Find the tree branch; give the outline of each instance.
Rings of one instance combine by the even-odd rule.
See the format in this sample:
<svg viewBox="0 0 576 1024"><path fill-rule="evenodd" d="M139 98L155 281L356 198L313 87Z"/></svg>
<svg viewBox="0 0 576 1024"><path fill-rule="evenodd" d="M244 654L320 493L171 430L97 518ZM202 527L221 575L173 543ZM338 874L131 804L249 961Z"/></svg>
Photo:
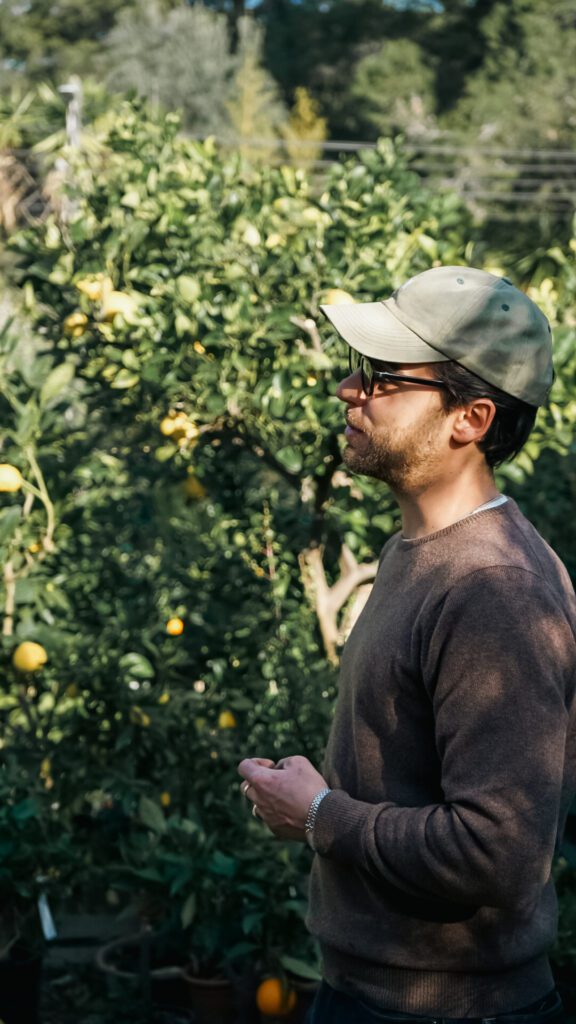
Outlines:
<svg viewBox="0 0 576 1024"><path fill-rule="evenodd" d="M343 544L339 561L341 573L339 580L331 587L328 585L323 562L323 547L319 546L306 549L298 556L304 588L309 600L316 612L327 658L334 665L338 664L337 646L345 639L342 628L338 625L338 615L355 590L375 577L378 567L378 562L358 564L348 546ZM363 602L366 597L365 591L362 595Z"/></svg>

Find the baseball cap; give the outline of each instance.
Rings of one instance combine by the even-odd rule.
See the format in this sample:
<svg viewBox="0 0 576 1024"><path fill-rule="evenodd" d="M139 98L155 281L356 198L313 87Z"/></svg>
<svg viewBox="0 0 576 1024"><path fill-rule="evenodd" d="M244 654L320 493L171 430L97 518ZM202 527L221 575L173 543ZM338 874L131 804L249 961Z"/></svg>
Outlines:
<svg viewBox="0 0 576 1024"><path fill-rule="evenodd" d="M553 379L551 327L538 306L508 280L479 269L455 266L431 268L411 278L384 301L319 306L346 343L362 354L377 360L406 364L453 360L504 392L537 407L544 402Z"/></svg>

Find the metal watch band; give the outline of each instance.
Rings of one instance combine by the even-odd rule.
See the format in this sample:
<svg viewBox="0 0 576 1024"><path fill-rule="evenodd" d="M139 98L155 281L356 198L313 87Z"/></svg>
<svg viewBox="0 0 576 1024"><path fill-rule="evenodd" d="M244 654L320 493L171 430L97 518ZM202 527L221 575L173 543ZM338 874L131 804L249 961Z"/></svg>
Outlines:
<svg viewBox="0 0 576 1024"><path fill-rule="evenodd" d="M323 798L332 791L329 787L325 787L316 794L311 803L308 812L304 827L307 839L310 840L313 830L318 808Z"/></svg>

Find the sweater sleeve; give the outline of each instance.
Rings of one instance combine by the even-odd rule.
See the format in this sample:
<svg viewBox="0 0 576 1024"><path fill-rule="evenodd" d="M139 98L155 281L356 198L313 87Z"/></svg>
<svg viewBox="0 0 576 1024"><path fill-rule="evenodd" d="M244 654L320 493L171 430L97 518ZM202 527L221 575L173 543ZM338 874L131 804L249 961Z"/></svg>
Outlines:
<svg viewBox="0 0 576 1024"><path fill-rule="evenodd" d="M431 627L422 633L420 656L423 682L432 701L436 745L441 765L442 802L423 806L400 806L390 802L375 805L355 800L342 790L335 790L321 802L314 830L314 846L320 855L353 864L415 896L446 900L467 905L502 907L530 905L549 878L556 843L562 791L568 712L568 692L572 692L576 658L574 635L554 594L539 577L523 569L496 567L475 572L455 585L436 609Z"/></svg>

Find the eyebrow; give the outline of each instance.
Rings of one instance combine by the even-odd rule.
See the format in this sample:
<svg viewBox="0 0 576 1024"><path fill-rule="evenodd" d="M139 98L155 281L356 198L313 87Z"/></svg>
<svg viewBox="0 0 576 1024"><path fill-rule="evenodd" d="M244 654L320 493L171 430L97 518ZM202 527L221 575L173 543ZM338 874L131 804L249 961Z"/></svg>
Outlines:
<svg viewBox="0 0 576 1024"><path fill-rule="evenodd" d="M384 372L394 373L399 374L400 364L375 360L371 360L374 370Z"/></svg>

